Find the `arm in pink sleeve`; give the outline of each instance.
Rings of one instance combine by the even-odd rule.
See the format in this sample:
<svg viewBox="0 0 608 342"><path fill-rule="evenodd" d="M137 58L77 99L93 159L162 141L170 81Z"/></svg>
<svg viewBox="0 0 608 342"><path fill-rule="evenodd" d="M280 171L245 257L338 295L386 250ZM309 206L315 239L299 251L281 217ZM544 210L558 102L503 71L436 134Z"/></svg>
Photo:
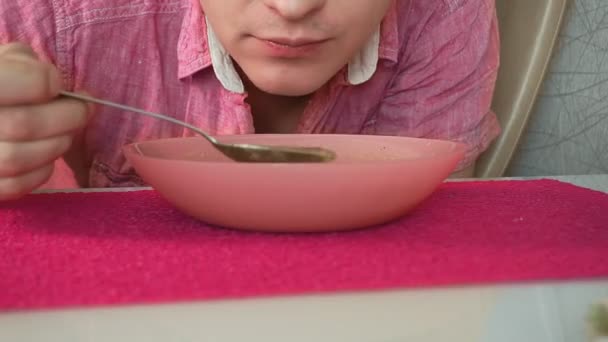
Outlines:
<svg viewBox="0 0 608 342"><path fill-rule="evenodd" d="M452 1L439 1L443 4L438 8L428 9L434 1L413 2L410 21L416 21L409 30L407 39L401 53L399 72L395 77L378 112L373 129L376 134L401 135L457 141L467 144L466 156L456 170L462 170L474 164L476 159L500 132L498 123L490 108L499 60L499 42L494 0L456 0Z"/></svg>

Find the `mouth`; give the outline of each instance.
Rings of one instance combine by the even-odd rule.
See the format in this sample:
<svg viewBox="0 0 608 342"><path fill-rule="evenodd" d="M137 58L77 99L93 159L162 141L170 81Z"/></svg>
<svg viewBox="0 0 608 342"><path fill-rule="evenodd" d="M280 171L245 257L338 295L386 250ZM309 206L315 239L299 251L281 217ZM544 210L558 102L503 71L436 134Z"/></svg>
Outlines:
<svg viewBox="0 0 608 342"><path fill-rule="evenodd" d="M299 37L295 38L287 37L253 37L258 41L257 47L262 54L271 57L285 59L295 59L308 58L319 55L323 49L323 45L331 39L324 39L305 37Z"/></svg>
<svg viewBox="0 0 608 342"><path fill-rule="evenodd" d="M287 47L296 48L317 45L322 44L330 39L322 39L301 37L297 38L279 37L271 37L267 38L258 38L271 44Z"/></svg>

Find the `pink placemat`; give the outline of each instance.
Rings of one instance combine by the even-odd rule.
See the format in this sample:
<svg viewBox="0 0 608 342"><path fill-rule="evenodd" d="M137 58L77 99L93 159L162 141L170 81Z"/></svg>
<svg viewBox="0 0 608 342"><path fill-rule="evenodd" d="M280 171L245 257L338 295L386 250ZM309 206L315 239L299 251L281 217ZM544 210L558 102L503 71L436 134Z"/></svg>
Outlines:
<svg viewBox="0 0 608 342"><path fill-rule="evenodd" d="M302 294L342 291L385 290L386 289L608 277L608 195L551 180L515 181L446 183L430 198L409 215L390 224L354 232L298 235L249 233L210 227L183 215L169 205L153 191L117 193L69 193L32 195L22 200L0 204L0 310L13 310L151 303Z"/></svg>

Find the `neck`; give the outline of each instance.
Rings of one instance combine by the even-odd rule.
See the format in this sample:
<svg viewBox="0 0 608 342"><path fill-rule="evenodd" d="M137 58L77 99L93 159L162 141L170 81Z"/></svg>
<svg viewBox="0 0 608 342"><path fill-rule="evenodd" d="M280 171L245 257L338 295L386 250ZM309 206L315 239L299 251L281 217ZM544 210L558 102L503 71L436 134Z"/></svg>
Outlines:
<svg viewBox="0 0 608 342"><path fill-rule="evenodd" d="M269 94L259 89L243 75L241 76L248 94L246 102L250 105L255 127L257 133L295 133L301 117L310 99L311 95L293 97Z"/></svg>

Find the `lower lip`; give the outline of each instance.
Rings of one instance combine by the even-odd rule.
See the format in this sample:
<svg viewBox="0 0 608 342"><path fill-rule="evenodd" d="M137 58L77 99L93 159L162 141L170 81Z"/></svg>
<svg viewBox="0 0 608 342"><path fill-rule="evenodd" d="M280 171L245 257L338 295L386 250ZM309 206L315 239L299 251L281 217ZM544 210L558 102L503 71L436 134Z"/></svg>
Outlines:
<svg viewBox="0 0 608 342"><path fill-rule="evenodd" d="M295 46L286 45L262 39L258 39L258 42L260 42L264 53L273 57L286 58L300 58L309 56L315 54L320 48L324 42L323 41L307 44Z"/></svg>

